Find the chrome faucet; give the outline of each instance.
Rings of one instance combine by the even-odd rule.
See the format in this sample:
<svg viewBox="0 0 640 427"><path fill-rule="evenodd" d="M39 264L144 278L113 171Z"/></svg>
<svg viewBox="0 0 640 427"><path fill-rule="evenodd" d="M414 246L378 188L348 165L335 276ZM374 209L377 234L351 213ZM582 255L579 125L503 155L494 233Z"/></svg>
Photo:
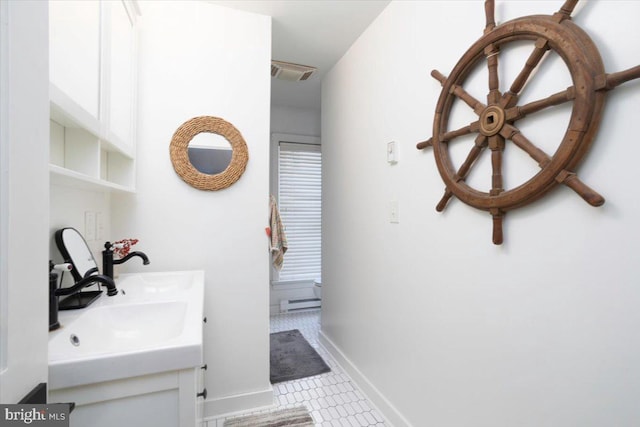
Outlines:
<svg viewBox="0 0 640 427"><path fill-rule="evenodd" d="M104 245L105 250L102 251L103 271L103 275L113 279L113 266L115 265L122 264L134 257L140 257L143 261L143 265L151 264L147 256L143 252L137 251L131 252L122 259L114 260L113 257L113 244L110 242L106 242Z"/></svg>

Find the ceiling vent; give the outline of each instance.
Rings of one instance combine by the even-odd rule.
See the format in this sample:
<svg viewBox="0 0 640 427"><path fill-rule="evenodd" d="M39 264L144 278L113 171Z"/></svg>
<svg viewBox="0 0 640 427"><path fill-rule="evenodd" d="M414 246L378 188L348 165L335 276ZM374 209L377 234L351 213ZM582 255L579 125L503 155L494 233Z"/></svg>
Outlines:
<svg viewBox="0 0 640 427"><path fill-rule="evenodd" d="M291 81L304 81L310 78L317 70L317 68L309 66L273 60L272 59L271 70L271 76L282 80Z"/></svg>

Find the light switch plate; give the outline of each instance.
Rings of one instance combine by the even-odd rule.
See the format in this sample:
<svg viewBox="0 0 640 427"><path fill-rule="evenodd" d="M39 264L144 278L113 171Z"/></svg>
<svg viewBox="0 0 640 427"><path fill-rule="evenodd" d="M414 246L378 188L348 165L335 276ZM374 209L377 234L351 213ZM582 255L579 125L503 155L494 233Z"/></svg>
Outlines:
<svg viewBox="0 0 640 427"><path fill-rule="evenodd" d="M391 201L389 204L389 222L392 223L399 223L399 209L398 202L396 201Z"/></svg>
<svg viewBox="0 0 640 427"><path fill-rule="evenodd" d="M397 163L398 161L398 145L396 141L392 141L387 143L387 159L388 163L393 164Z"/></svg>

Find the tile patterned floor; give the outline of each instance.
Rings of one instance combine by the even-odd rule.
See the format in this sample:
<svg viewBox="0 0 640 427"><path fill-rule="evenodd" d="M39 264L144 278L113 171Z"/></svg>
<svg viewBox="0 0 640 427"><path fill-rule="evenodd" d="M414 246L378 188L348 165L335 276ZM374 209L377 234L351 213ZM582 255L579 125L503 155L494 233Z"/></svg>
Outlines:
<svg viewBox="0 0 640 427"><path fill-rule="evenodd" d="M316 427L386 427L383 419L350 378L335 361L329 353L318 345L318 334L320 327L320 310L282 314L271 317L270 326L271 332L277 332L294 329L299 329L309 343L316 349L330 367L332 372L306 378L274 384L274 407L269 410L304 405L312 415ZM209 420L205 427L223 427L224 419ZM265 410L253 413L270 412Z"/></svg>

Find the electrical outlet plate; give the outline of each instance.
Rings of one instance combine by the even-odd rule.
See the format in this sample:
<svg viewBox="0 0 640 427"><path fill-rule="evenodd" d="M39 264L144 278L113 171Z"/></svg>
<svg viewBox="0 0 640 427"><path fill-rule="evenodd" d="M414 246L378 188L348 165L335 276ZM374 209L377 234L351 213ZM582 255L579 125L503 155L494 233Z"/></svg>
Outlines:
<svg viewBox="0 0 640 427"><path fill-rule="evenodd" d="M87 211L85 213L85 224L84 236L87 241L91 241L96 240L96 216L95 212Z"/></svg>
<svg viewBox="0 0 640 427"><path fill-rule="evenodd" d="M103 213L98 211L95 215L95 236L96 240L103 240L104 238L104 230Z"/></svg>

